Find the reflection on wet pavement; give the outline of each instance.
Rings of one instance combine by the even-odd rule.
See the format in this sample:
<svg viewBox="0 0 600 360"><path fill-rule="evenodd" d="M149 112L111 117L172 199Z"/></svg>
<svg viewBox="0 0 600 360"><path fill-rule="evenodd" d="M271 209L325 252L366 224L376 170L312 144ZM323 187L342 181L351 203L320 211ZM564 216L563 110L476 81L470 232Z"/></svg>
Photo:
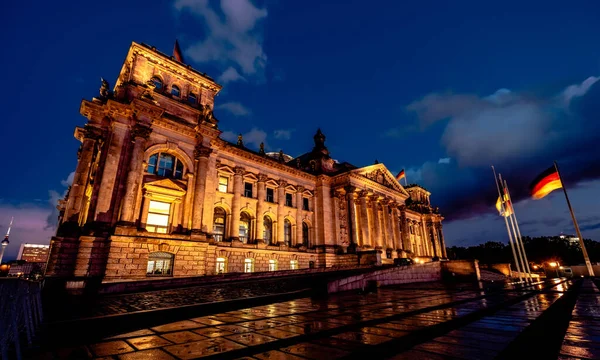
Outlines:
<svg viewBox="0 0 600 360"><path fill-rule="evenodd" d="M574 307L571 320L561 348L561 355L567 358L600 359L600 291L595 283L588 279L585 279L581 287L581 292Z"/></svg>
<svg viewBox="0 0 600 360"><path fill-rule="evenodd" d="M163 358L188 359L205 357L271 359L332 359L349 356L356 351L364 351L404 341L394 359L493 358L546 309L564 294L555 287L552 291L536 292L512 286L485 292L475 286L464 286L460 288L447 288L438 283L384 287L370 294L343 293L324 299L303 298L169 323L106 339L98 343L86 345L85 350L93 357L127 358L151 350L146 359ZM582 318L575 323L563 347L565 356L582 356L569 353L572 342L592 335L588 328L584 329L583 317L598 314L600 291L593 299L596 309L585 310L592 299L583 300L577 314ZM446 328L442 334L428 335L424 330ZM600 325L596 317L593 336L600 336ZM461 322L469 313L477 316L471 320ZM570 285L566 282L561 285L561 290L567 291ZM482 310L497 307L498 311L483 313ZM589 348L588 353L597 355L597 348ZM419 342L412 342L415 334L420 334Z"/></svg>

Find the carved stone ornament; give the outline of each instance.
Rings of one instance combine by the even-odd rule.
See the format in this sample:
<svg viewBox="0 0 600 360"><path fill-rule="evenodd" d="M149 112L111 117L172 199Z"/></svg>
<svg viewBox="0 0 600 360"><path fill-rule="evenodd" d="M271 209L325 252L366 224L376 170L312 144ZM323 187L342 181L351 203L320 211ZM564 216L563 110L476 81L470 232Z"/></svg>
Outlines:
<svg viewBox="0 0 600 360"><path fill-rule="evenodd" d="M340 193L339 195L338 193L339 203L339 217L340 227L346 228L347 224L347 202L345 199L345 195Z"/></svg>
<svg viewBox="0 0 600 360"><path fill-rule="evenodd" d="M105 79L101 78L101 86L99 90L100 97L103 99L108 99L110 95L110 91L109 84Z"/></svg>
<svg viewBox="0 0 600 360"><path fill-rule="evenodd" d="M364 190L361 190L359 193L359 197L362 198L367 198L368 196L368 191Z"/></svg>
<svg viewBox="0 0 600 360"><path fill-rule="evenodd" d="M102 130L98 128L92 126L86 125L84 128L84 139L88 139L97 140L101 139L102 135Z"/></svg>
<svg viewBox="0 0 600 360"><path fill-rule="evenodd" d="M265 155L265 147L264 142L261 142L259 148L259 154L261 155Z"/></svg>
<svg viewBox="0 0 600 360"><path fill-rule="evenodd" d="M302 186L297 186L297 192L299 193L301 193L306 189Z"/></svg>
<svg viewBox="0 0 600 360"><path fill-rule="evenodd" d="M234 168L235 175L244 175L245 173L245 169L242 167L237 166L237 167Z"/></svg>
<svg viewBox="0 0 600 360"><path fill-rule="evenodd" d="M264 174L258 174L258 182L266 182L268 179L268 175Z"/></svg>
<svg viewBox="0 0 600 360"><path fill-rule="evenodd" d="M214 116L213 111L210 105L206 104L207 105L200 105L202 113L201 112L200 118L201 122L203 122L215 128L218 123L218 121Z"/></svg>
<svg viewBox="0 0 600 360"><path fill-rule="evenodd" d="M139 124L135 124L137 125L134 125L131 131L131 136L132 140L134 140L139 137L139 138L148 139L152 131L152 129L146 126Z"/></svg>
<svg viewBox="0 0 600 360"><path fill-rule="evenodd" d="M284 187L288 185L286 184L288 184L286 180L280 180L279 179L278 184L280 187Z"/></svg>
<svg viewBox="0 0 600 360"><path fill-rule="evenodd" d="M392 183L386 178L384 170L378 169L370 173L365 174L364 176L369 179L387 187L392 188L394 188Z"/></svg>
<svg viewBox="0 0 600 360"><path fill-rule="evenodd" d="M242 134L239 134L237 138L237 146L241 146L242 147L244 146Z"/></svg>
<svg viewBox="0 0 600 360"><path fill-rule="evenodd" d="M195 147L194 151L194 155L195 159L198 159L202 157L206 158L209 157L213 150L200 144L199 144Z"/></svg>

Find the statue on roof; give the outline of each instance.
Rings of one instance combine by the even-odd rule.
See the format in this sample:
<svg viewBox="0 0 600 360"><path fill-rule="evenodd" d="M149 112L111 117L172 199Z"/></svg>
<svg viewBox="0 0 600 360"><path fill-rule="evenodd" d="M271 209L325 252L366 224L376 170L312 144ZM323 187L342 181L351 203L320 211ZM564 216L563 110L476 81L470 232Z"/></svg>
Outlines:
<svg viewBox="0 0 600 360"><path fill-rule="evenodd" d="M284 162L285 160L283 150L280 150L279 154L278 159L280 162Z"/></svg>
<svg viewBox="0 0 600 360"><path fill-rule="evenodd" d="M218 122L218 121L214 116L213 111L210 105L209 104L205 104L205 105L200 104L199 106L201 110L201 112L200 119L215 128Z"/></svg>
<svg viewBox="0 0 600 360"><path fill-rule="evenodd" d="M261 142L259 146L259 154L261 155L265 155L265 147L264 142Z"/></svg>
<svg viewBox="0 0 600 360"><path fill-rule="evenodd" d="M242 134L239 134L237 138L237 146L241 146L242 147L244 146L243 141L243 139Z"/></svg>
<svg viewBox="0 0 600 360"><path fill-rule="evenodd" d="M107 99L110 95L109 83L104 79L101 76L101 86L99 92L101 98L103 99Z"/></svg>

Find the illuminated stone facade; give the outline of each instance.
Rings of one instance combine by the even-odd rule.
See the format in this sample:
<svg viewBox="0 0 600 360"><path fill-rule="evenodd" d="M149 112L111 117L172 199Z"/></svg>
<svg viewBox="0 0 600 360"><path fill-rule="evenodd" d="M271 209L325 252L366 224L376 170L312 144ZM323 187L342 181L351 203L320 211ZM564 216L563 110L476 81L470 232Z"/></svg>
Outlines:
<svg viewBox="0 0 600 360"><path fill-rule="evenodd" d="M205 74L200 73L149 46L132 43L113 92L104 80L98 97L91 101L83 100L79 111L89 120L85 126L76 128L75 136L81 143L74 181L65 199L60 202L60 227L52 242L47 277L67 279L88 278L103 281L139 279L155 276L199 276L227 272L283 270L358 264L361 252L388 263L395 257L446 257L440 215L429 204L430 193L418 186L402 187L382 163L359 168L332 160L325 144L325 136L319 129L314 137L315 146L311 151L294 158L282 153L268 153L246 149L240 136L236 144L221 139L217 120L212 112L215 96L222 88Z"/></svg>

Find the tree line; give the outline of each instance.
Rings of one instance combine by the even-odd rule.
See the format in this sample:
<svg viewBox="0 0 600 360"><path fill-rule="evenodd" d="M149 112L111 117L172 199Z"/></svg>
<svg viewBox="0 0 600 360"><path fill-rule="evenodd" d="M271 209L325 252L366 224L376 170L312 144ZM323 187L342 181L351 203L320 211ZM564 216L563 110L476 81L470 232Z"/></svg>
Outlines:
<svg viewBox="0 0 600 360"><path fill-rule="evenodd" d="M557 261L562 265L577 265L584 264L584 260L579 242L571 242L558 236L548 237L534 237L524 236L523 241L529 262L539 264L550 261ZM511 248L509 244L500 242L489 241L479 245L467 247L459 247L455 246L447 248L448 258L452 260L472 260L477 259L482 264L505 263L513 263L513 256ZM592 263L600 262L600 242L585 238L584 242Z"/></svg>

